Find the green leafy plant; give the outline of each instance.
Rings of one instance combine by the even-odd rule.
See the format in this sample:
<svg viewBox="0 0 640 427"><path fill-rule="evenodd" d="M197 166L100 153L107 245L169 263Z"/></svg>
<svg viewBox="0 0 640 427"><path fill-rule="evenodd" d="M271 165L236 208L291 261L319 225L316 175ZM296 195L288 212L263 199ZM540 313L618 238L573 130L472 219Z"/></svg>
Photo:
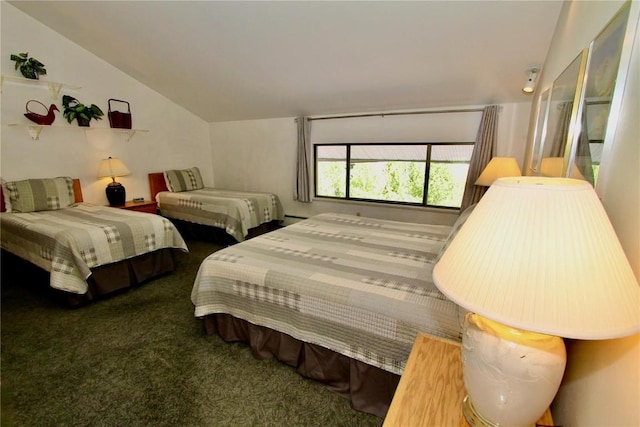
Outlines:
<svg viewBox="0 0 640 427"><path fill-rule="evenodd" d="M89 124L92 119L101 120L104 113L99 107L94 104L87 106L81 103L74 97L67 95L63 95L63 106L64 108L63 115L70 124L75 118L80 126L89 126Z"/></svg>
<svg viewBox="0 0 640 427"><path fill-rule="evenodd" d="M47 72L45 68L44 69L45 65L33 57L29 57L28 52L24 52L26 53L11 54L10 59L15 61L15 70L19 69L22 74L25 78L34 79L38 79L40 75L45 75Z"/></svg>

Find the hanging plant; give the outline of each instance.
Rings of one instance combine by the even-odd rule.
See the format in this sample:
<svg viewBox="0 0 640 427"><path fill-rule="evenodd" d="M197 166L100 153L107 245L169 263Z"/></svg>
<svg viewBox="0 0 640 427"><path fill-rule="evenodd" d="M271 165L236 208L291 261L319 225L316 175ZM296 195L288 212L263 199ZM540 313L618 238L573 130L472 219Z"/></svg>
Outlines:
<svg viewBox="0 0 640 427"><path fill-rule="evenodd" d="M22 74L25 78L38 80L40 75L46 75L45 65L36 59L28 56L28 52L25 53L11 54L10 59L15 61L15 70L19 69Z"/></svg>
<svg viewBox="0 0 640 427"><path fill-rule="evenodd" d="M87 106L81 103L74 97L67 95L63 95L62 103L64 108L63 115L70 124L75 118L79 126L88 127L92 119L101 120L104 113L99 107L94 104Z"/></svg>

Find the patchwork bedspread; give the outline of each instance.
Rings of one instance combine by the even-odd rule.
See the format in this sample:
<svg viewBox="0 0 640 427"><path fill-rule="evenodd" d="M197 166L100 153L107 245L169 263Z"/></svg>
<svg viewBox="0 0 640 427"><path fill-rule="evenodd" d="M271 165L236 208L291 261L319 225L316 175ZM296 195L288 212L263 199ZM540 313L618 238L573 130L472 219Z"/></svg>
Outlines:
<svg viewBox="0 0 640 427"><path fill-rule="evenodd" d="M119 261L164 248L178 248L186 252L188 249L183 239L173 224L167 219L157 215L147 214L126 210L82 203L65 209L25 213L0 213L1 233L0 237L2 248L32 262L50 272L50 285L55 288L74 293L83 294L89 289L86 280L91 274L91 268Z"/></svg>
<svg viewBox="0 0 640 427"><path fill-rule="evenodd" d="M418 331L458 342L462 339L458 306L444 297L431 281L433 264L452 227L395 222L340 214L322 214L213 253L201 265L191 295L196 317L217 313L226 313L253 323L286 333L300 340L320 345L337 352L394 373L401 374Z"/></svg>
<svg viewBox="0 0 640 427"><path fill-rule="evenodd" d="M156 197L162 216L224 229L230 235L240 242L244 240L248 233L249 229L271 221L284 219L284 212L280 201L277 195L271 193L249 192L242 192L209 188L180 192L159 192Z"/></svg>

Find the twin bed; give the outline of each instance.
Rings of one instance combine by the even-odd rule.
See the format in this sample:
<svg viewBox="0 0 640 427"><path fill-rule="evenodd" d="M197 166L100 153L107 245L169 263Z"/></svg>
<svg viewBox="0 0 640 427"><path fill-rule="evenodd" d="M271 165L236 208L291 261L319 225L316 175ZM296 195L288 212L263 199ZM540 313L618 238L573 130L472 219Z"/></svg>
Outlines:
<svg viewBox="0 0 640 427"><path fill-rule="evenodd" d="M201 179L179 171L181 183L191 178L194 189L168 191L166 173L149 174L152 195L158 202L161 215L223 228L239 242L212 254L201 263L191 294L196 317L202 319L207 333L219 335L223 340L247 342L256 358L274 357L296 368L300 374L326 384L332 390L350 399L354 409L385 416L418 331L455 342L461 341L461 309L443 296L432 283L432 267L469 214L465 212L453 227L398 222L340 214L322 214L254 237L250 234L277 223L284 216L277 196L261 193L220 192L202 188ZM18 201L11 214L0 213L2 248L50 272L50 286L65 292L74 303L121 289L173 270L171 248L187 251L187 246L173 223L162 216L84 204L78 181L66 177L49 180L27 180L2 186Z"/></svg>
<svg viewBox="0 0 640 427"><path fill-rule="evenodd" d="M50 286L63 294L70 305L76 305L113 292L133 286L174 270L172 249L188 251L186 244L174 225L168 220L160 216L83 203L80 182L67 177L46 179L34 179L4 183L2 187L9 195L1 194L0 224L2 232L0 236L2 249L34 264L50 273Z"/></svg>
<svg viewBox="0 0 640 427"><path fill-rule="evenodd" d="M171 219L211 227L219 228L223 230L238 242L277 228L284 217L284 212L278 196L272 193L251 192L219 189L205 187L197 167L187 169L150 173L148 175L152 200L156 200L161 215Z"/></svg>
<svg viewBox="0 0 640 427"><path fill-rule="evenodd" d="M174 270L171 248L188 251L186 244L172 220L178 219L221 228L238 241L277 227L284 216L280 202L276 195L268 193L245 193L204 188L198 168L148 174L153 197L157 196L161 215L150 215L132 211L84 203L79 180L66 177L3 182L0 203L1 245L4 250L32 263L50 273L50 287L62 292L72 306L151 279ZM167 183L173 188L168 192Z"/></svg>

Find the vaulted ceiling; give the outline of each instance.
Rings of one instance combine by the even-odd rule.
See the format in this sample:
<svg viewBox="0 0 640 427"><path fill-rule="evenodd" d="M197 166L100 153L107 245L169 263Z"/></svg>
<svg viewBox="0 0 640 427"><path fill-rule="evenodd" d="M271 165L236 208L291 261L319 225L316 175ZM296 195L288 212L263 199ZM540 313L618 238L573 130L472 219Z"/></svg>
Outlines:
<svg viewBox="0 0 640 427"><path fill-rule="evenodd" d="M267 118L519 102L530 102L532 96L521 93L530 68L543 65L562 4L560 0L547 1L254 1L10 1L14 6L148 86L209 122Z"/></svg>

